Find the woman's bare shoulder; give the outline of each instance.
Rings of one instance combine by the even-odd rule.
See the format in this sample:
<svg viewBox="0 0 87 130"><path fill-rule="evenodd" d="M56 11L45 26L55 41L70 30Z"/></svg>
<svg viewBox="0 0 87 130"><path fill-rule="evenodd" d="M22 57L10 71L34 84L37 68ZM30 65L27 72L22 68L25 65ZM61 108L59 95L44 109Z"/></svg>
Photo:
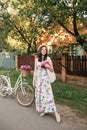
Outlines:
<svg viewBox="0 0 87 130"><path fill-rule="evenodd" d="M51 60L52 59L48 56L47 55L47 60Z"/></svg>
<svg viewBox="0 0 87 130"><path fill-rule="evenodd" d="M38 61L38 57L36 57L35 59L36 63Z"/></svg>

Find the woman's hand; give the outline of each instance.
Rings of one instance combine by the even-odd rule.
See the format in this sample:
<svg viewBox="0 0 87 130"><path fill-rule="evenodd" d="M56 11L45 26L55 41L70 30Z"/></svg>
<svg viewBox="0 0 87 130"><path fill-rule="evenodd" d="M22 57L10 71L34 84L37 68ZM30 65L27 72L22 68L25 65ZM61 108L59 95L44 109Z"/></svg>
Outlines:
<svg viewBox="0 0 87 130"><path fill-rule="evenodd" d="M46 66L44 67L49 69L50 66L48 66L50 65L46 63L44 66Z"/></svg>
<svg viewBox="0 0 87 130"><path fill-rule="evenodd" d="M51 65L47 64L43 65L45 66L45 68L49 69L52 73L53 69Z"/></svg>

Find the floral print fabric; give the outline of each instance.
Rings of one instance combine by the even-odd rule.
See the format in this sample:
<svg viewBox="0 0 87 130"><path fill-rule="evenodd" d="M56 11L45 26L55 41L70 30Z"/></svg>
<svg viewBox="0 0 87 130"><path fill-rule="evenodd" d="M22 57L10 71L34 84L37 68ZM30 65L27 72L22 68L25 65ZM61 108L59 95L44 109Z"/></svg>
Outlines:
<svg viewBox="0 0 87 130"><path fill-rule="evenodd" d="M50 81L48 76L47 71L45 68L41 68L41 66L39 64L41 63L37 62L36 65L36 69L34 78L35 90L35 97L36 107L36 111L40 112L44 112L43 111L47 113L50 112L55 112L56 110L56 106L55 106L53 94Z"/></svg>

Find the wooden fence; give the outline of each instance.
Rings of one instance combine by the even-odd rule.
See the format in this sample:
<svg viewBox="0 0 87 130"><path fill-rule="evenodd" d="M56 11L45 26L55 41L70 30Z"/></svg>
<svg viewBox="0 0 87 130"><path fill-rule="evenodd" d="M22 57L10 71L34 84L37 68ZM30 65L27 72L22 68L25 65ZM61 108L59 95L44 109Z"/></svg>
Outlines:
<svg viewBox="0 0 87 130"><path fill-rule="evenodd" d="M87 57L85 56L64 56L66 57L65 59L65 61L66 59L65 64L61 64L63 63L63 58L61 57L56 57L53 59L52 59L55 72L61 74L62 74L62 71L64 67L65 69L67 74L69 75L73 75L78 76L87 77ZM25 64L27 65L31 65L33 70L34 68L34 56L30 55L16 55L16 67L19 68L20 68L20 66Z"/></svg>
<svg viewBox="0 0 87 130"><path fill-rule="evenodd" d="M28 65L32 66L32 69L34 69L34 56L30 55L16 55L16 67L19 68L20 68L21 65ZM61 70L62 66L60 65L61 59L61 57L56 57L52 60L53 62L54 69L56 73L60 73L61 75Z"/></svg>
<svg viewBox="0 0 87 130"><path fill-rule="evenodd" d="M21 65L29 65L33 68L31 69L34 69L34 56L30 55L16 55L16 68L20 68Z"/></svg>
<svg viewBox="0 0 87 130"><path fill-rule="evenodd" d="M67 70L67 74L72 75L78 76L87 77L87 57L85 56L67 56L67 60L66 64Z"/></svg>
<svg viewBox="0 0 87 130"><path fill-rule="evenodd" d="M54 57L56 58L52 59L54 70L55 72L61 74L62 70L61 61L61 57Z"/></svg>

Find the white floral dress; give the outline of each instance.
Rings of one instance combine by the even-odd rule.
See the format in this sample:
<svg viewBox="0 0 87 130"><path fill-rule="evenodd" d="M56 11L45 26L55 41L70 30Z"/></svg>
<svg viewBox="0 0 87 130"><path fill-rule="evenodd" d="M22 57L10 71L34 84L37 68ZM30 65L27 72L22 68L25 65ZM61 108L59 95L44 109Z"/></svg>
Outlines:
<svg viewBox="0 0 87 130"><path fill-rule="evenodd" d="M53 95L51 84L48 76L47 71L45 68L40 68L42 67L38 64L41 63L37 61L35 67L36 65L36 69L34 75L35 92L35 97L36 111L40 112L44 112L43 111L47 113L50 112L55 112L56 110L56 108Z"/></svg>

